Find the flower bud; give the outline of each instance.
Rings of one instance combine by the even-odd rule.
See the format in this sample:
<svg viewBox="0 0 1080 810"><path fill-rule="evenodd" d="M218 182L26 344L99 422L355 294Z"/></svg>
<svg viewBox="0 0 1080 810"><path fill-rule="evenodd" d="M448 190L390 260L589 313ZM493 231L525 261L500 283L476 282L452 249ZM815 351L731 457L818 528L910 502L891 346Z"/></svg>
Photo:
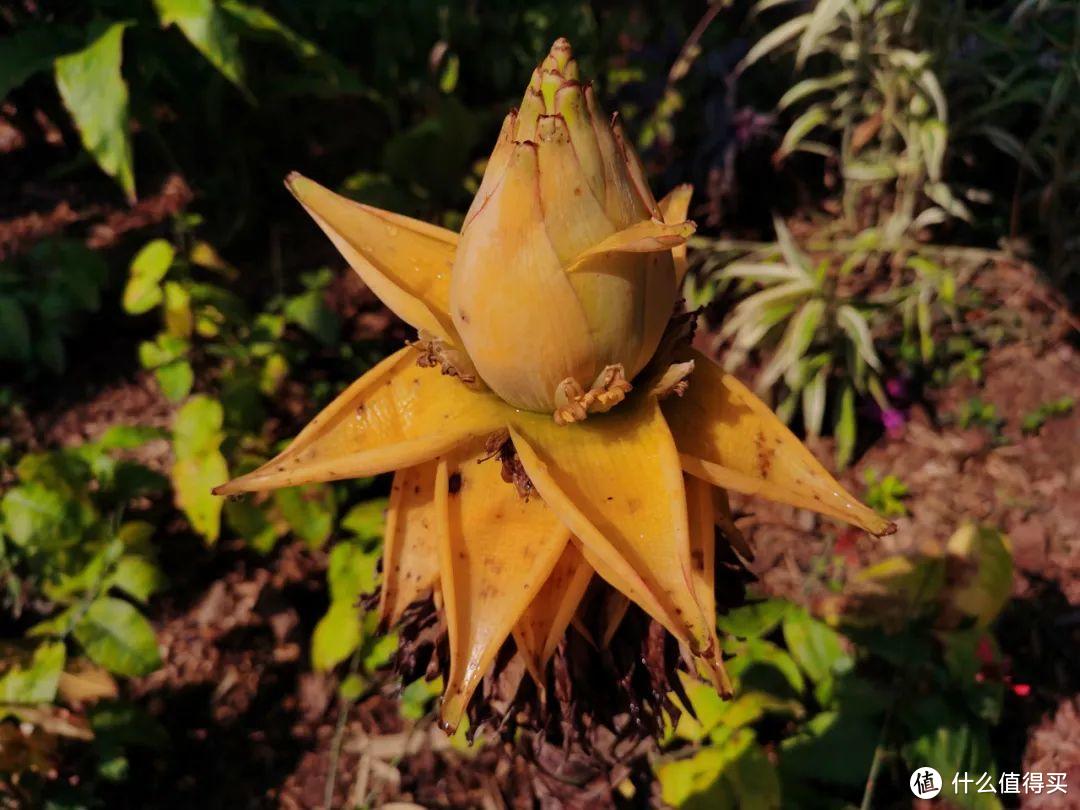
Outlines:
<svg viewBox="0 0 1080 810"><path fill-rule="evenodd" d="M451 277L451 317L480 378L501 398L520 409L554 412L560 421L571 421L615 405L652 356L674 306L677 285L671 250L683 244L695 227L689 222L666 223L646 182L640 162L615 119L603 115L590 85L581 85L568 41L559 39L533 75L519 109L507 115L476 197L464 222Z"/></svg>

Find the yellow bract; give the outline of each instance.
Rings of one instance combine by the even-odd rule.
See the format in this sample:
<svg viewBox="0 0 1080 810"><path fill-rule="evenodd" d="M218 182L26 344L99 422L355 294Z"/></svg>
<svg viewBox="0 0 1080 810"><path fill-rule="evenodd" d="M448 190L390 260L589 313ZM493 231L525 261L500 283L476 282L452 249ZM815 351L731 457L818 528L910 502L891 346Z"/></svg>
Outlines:
<svg viewBox="0 0 1080 810"><path fill-rule="evenodd" d="M876 535L886 533L890 523L862 504L835 481L809 451L766 406L732 375L724 373L704 355L691 352L696 367L686 396L671 398L665 402L664 411L681 452L685 470L717 486L813 510L859 526Z"/></svg>
<svg viewBox="0 0 1080 810"><path fill-rule="evenodd" d="M690 188L682 185L657 204L641 166L618 126L601 114L591 87L581 85L568 43L560 39L535 73L519 110L507 117L461 235L348 200L295 174L287 185L369 286L394 312L426 335L422 345L401 349L346 388L276 459L214 490L227 495L396 471L388 509L380 615L384 626L399 621L409 604L433 594L445 613L451 659L441 720L454 728L502 645L511 634L529 672L543 692L547 667L596 573L611 586L600 643L607 644L631 600L670 631L698 660L719 691L728 691L715 624L715 532L718 524L733 547L750 556L720 486L803 507L882 533L891 527L844 490L758 398L702 354L683 350L652 364L648 380L633 379L655 355L686 267ZM562 426L551 418L557 404L563 413L585 421ZM452 376L476 369L481 380L469 385Z"/></svg>

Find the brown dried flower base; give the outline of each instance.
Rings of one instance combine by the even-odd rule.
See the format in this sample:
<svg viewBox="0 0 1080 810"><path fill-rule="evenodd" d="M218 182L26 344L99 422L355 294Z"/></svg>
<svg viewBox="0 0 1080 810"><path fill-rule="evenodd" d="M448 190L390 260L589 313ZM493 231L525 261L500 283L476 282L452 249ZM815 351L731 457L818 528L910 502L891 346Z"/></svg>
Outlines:
<svg viewBox="0 0 1080 810"><path fill-rule="evenodd" d="M596 577L547 670L544 690L537 688L509 639L468 705L469 737L479 734L506 747L508 751L528 763L540 804L562 807L584 807L608 802L612 788L642 770L636 767L655 748L667 718L675 723L682 709L669 697L674 693L688 707L677 672L688 671L687 660L675 639L659 623L631 604L605 648L596 644L603 636L611 600L622 598ZM399 626L399 648L394 665L403 683L448 674L449 663L446 626L430 597L410 605ZM744 602L746 584L753 579L719 529L717 533L716 594L719 611L727 610Z"/></svg>

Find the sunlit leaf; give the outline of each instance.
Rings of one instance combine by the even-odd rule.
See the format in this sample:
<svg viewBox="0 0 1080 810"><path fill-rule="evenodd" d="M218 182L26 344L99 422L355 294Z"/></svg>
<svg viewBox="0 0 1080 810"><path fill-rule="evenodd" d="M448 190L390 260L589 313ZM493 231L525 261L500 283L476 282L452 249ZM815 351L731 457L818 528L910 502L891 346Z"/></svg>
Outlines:
<svg viewBox="0 0 1080 810"><path fill-rule="evenodd" d="M804 66L807 58L818 51L822 38L836 28L839 23L839 16L850 0L820 0L815 5L805 31L801 36L796 55L796 66L800 71Z"/></svg>
<svg viewBox="0 0 1080 810"><path fill-rule="evenodd" d="M333 529L336 512L336 504L332 487L320 484L311 484L302 486L284 488L275 491L273 495L274 501L291 528L310 548L317 548L322 546L330 536Z"/></svg>
<svg viewBox="0 0 1080 810"><path fill-rule="evenodd" d="M122 295L122 304L125 311L131 314L142 314L162 303L163 295L160 283L172 265L175 254L173 246L166 239L155 239L142 247L131 262L128 279Z"/></svg>
<svg viewBox="0 0 1080 810"><path fill-rule="evenodd" d="M123 34L128 23L114 23L103 29L99 26L92 27L89 46L79 52L58 58L55 62L56 84L62 100L73 118L84 146L106 173L115 178L130 200L134 200L135 190L131 141L128 126L128 89L121 72Z"/></svg>
<svg viewBox="0 0 1080 810"><path fill-rule="evenodd" d="M838 468L843 469L850 463L855 447L857 427L855 409L855 392L850 384L843 386L834 426L834 436L836 440L836 463Z"/></svg>
<svg viewBox="0 0 1080 810"><path fill-rule="evenodd" d="M881 366L868 325L864 317L851 305L845 304L837 308L836 319L837 323L849 338L864 361L873 369L880 371Z"/></svg>
<svg viewBox="0 0 1080 810"><path fill-rule="evenodd" d="M160 366L154 370L154 375L164 395L168 401L175 403L182 401L190 392L194 383L194 372L189 362L185 358Z"/></svg>
<svg viewBox="0 0 1080 810"><path fill-rule="evenodd" d="M44 642L33 651L32 658L27 662L15 662L5 653L10 668L0 678L0 703L30 704L39 703L49 703L55 698L66 657L64 642Z"/></svg>
<svg viewBox="0 0 1080 810"><path fill-rule="evenodd" d="M175 502L188 519L192 529L210 542L216 541L220 532L220 518L224 500L211 494L212 488L228 478L228 470L226 462L220 451L214 450L204 455L178 459L172 468L171 477L175 492Z"/></svg>
<svg viewBox="0 0 1080 810"><path fill-rule="evenodd" d="M779 624L789 607L788 603L776 598L739 606L717 617L718 628L723 632L741 638L757 638L768 634Z"/></svg>
<svg viewBox="0 0 1080 810"><path fill-rule="evenodd" d="M842 70L828 77L804 79L800 81L787 90L777 103L778 110L784 110L813 94L845 85L851 82L854 77L854 72L850 70Z"/></svg>
<svg viewBox="0 0 1080 810"><path fill-rule="evenodd" d="M333 602L325 615L319 620L312 635L311 648L311 658L313 669L324 671L329 670L349 657L356 649L363 639L359 608L347 600L339 600Z"/></svg>
<svg viewBox="0 0 1080 810"><path fill-rule="evenodd" d="M826 107L822 105L814 105L800 115L791 125L785 133L778 152L780 156L790 155L796 148L814 129L827 123L831 119L831 115Z"/></svg>
<svg viewBox="0 0 1080 810"><path fill-rule="evenodd" d="M848 180L860 182L878 182L894 179L897 175L897 170L893 165L885 163L869 163L858 161L846 161L842 167L842 174Z"/></svg>
<svg viewBox="0 0 1080 810"><path fill-rule="evenodd" d="M352 507L341 520L341 527L363 541L370 540L382 537L386 526L387 499L383 498L375 498L358 504Z"/></svg>
<svg viewBox="0 0 1080 810"><path fill-rule="evenodd" d="M934 118L921 123L919 130L919 135L929 178L934 182L941 181L945 154L948 143L948 129L944 123Z"/></svg>
<svg viewBox="0 0 1080 810"><path fill-rule="evenodd" d="M816 436L820 435L825 413L827 379L829 370L827 366L820 369L802 391L803 417L804 425L809 436Z"/></svg>
<svg viewBox="0 0 1080 810"><path fill-rule="evenodd" d="M802 269L785 264L774 263L735 262L725 268L716 277L720 279L745 279L763 284L774 281L791 281L805 279L806 275Z"/></svg>
<svg viewBox="0 0 1080 810"><path fill-rule="evenodd" d="M995 619L1011 595L1013 587L1013 561L1011 547L1008 537L996 529L982 528L967 523L950 538L947 548L949 553L967 560L975 567L969 580L953 593L952 600L956 607L976 620L978 626L985 627Z"/></svg>
<svg viewBox="0 0 1080 810"><path fill-rule="evenodd" d="M145 617L131 604L120 599L105 596L94 600L74 629L74 635L92 661L116 674L134 677L146 675L158 668L161 663L154 631Z"/></svg>
<svg viewBox="0 0 1080 810"><path fill-rule="evenodd" d="M800 35L809 25L812 14L802 14L777 26L755 43L739 63L736 69L739 73L765 56L781 47Z"/></svg>
<svg viewBox="0 0 1080 810"><path fill-rule="evenodd" d="M244 84L244 67L240 55L238 37L229 24L229 20L214 0L153 0L163 26L175 24L195 47L223 76L247 94Z"/></svg>
<svg viewBox="0 0 1080 810"><path fill-rule="evenodd" d="M792 319L775 353L760 373L756 385L759 390L765 390L772 386L788 368L802 357L810 346L825 310L825 301L821 299L813 299L806 302Z"/></svg>
<svg viewBox="0 0 1080 810"><path fill-rule="evenodd" d="M108 582L109 586L124 592L139 602L146 602L149 597L163 589L167 583L165 576L159 567L149 560L140 556L128 555L121 558Z"/></svg>
<svg viewBox="0 0 1080 810"><path fill-rule="evenodd" d="M173 448L177 459L171 473L177 505L186 515L193 529L211 542L216 540L220 531L220 518L224 501L212 495L211 489L228 478L227 464L219 449L224 436L222 429L224 414L220 403L206 396L195 396L177 412L173 427Z"/></svg>

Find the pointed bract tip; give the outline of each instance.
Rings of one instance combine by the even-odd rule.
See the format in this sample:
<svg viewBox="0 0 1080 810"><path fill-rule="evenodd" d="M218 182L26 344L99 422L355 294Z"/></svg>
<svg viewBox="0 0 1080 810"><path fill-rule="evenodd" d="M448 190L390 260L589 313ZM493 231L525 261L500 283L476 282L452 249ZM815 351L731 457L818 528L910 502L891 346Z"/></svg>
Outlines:
<svg viewBox="0 0 1080 810"><path fill-rule="evenodd" d="M242 494L248 491L240 482L245 476L241 476L218 485L211 489L211 494L220 497L227 497Z"/></svg>
<svg viewBox="0 0 1080 810"><path fill-rule="evenodd" d="M284 184L287 189L294 197L303 202L302 198L304 194L313 188L318 188L319 184L297 171L290 171L286 176L284 180Z"/></svg>
<svg viewBox="0 0 1080 810"><path fill-rule="evenodd" d="M439 728L449 736L453 735L456 731L463 715L465 707L462 697L458 692L452 695L444 695L439 709L438 724Z"/></svg>
<svg viewBox="0 0 1080 810"><path fill-rule="evenodd" d="M549 53L555 60L560 69L565 68L566 64L573 58L572 47L568 39L564 37L558 37L551 46Z"/></svg>

